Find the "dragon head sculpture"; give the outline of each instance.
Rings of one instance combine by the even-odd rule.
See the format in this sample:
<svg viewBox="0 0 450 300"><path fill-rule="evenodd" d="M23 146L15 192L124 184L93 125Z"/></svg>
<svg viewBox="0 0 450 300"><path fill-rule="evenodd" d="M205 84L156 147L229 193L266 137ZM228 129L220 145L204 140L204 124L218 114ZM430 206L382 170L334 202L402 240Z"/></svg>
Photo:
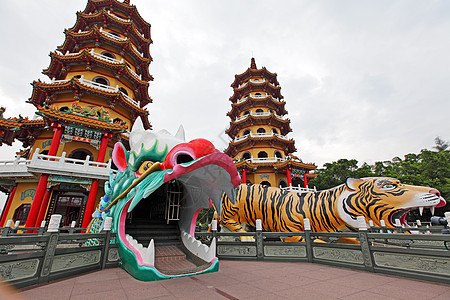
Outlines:
<svg viewBox="0 0 450 300"><path fill-rule="evenodd" d="M213 206L220 211L221 207L221 198L224 193L234 201L234 188L239 184L240 178L231 158L215 149L212 143L204 139L196 139L189 142L184 142L184 131L181 125L175 137L163 130L156 133L151 130L145 130L139 117L130 132L130 151L127 151L121 143L116 143L113 152L113 160L118 169L116 176L110 175L110 179L105 185L105 193L94 216L100 218L112 217L112 231L117 233L117 241L122 267L136 279L149 281L188 275L193 273L167 274L155 268L155 243L152 239L147 247L126 231L131 216L138 214L142 217L142 212L147 210L145 217L151 220L153 217L161 219L161 214L166 214L168 207L168 197L171 187L176 186L179 195L176 206L179 211L177 219L183 250L207 263L203 269L196 269L195 273L214 271L218 269L218 263L215 253L215 247L208 247L195 240L194 233L197 216L201 209Z"/></svg>

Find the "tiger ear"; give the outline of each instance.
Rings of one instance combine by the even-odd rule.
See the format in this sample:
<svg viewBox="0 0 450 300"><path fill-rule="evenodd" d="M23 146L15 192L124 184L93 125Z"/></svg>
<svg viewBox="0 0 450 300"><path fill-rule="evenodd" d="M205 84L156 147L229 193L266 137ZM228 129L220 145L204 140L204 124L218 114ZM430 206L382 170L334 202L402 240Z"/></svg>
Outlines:
<svg viewBox="0 0 450 300"><path fill-rule="evenodd" d="M363 180L359 178L348 178L346 181L346 187L350 190L354 191L358 189L359 185L361 184Z"/></svg>

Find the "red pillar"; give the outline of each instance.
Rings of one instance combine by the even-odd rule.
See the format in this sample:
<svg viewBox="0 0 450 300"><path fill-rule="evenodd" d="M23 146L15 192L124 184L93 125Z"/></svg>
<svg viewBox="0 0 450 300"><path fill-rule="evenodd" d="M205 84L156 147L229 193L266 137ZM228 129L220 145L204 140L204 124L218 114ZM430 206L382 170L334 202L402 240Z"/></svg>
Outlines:
<svg viewBox="0 0 450 300"><path fill-rule="evenodd" d="M32 203L29 214L28 213L27 221L25 225L25 227L34 227L39 211L43 198L46 189L48 177L50 175L46 174L42 174L40 177Z"/></svg>
<svg viewBox="0 0 450 300"><path fill-rule="evenodd" d="M34 227L35 224L38 217L38 214L42 203L43 197L46 191L49 174L41 174L33 201L30 210L25 227ZM63 132L63 128L60 124L52 123L52 127L54 128L54 132L52 140L48 154L50 156L56 156L60 142L61 136Z"/></svg>
<svg viewBox="0 0 450 300"><path fill-rule="evenodd" d="M308 172L305 172L304 177L304 188L308 188L308 184L307 175Z"/></svg>
<svg viewBox="0 0 450 300"><path fill-rule="evenodd" d="M242 183L245 184L246 184L247 181L246 176L246 171L244 168L242 171Z"/></svg>
<svg viewBox="0 0 450 300"><path fill-rule="evenodd" d="M93 179L87 202L83 219L82 227L86 229L91 220L95 205L96 198L99 184L99 180L97 179ZM97 159L97 162L103 162L106 152L108 142L111 138L111 134L107 134L105 133L102 138L101 141L100 147Z"/></svg>
<svg viewBox="0 0 450 300"><path fill-rule="evenodd" d="M39 210L38 217L34 226L35 227L40 227L41 223L45 216L51 193L50 188L47 188L43 197L43 200Z"/></svg>
<svg viewBox="0 0 450 300"><path fill-rule="evenodd" d="M289 168L286 169L287 180L288 186L292 186L292 183L291 172Z"/></svg>
<svg viewBox="0 0 450 300"><path fill-rule="evenodd" d="M18 187L14 186L7 199L7 202L5 207L3 210L2 217L0 222L0 226L3 227L5 224L8 213L10 209L11 204L13 200L16 190L16 188Z"/></svg>

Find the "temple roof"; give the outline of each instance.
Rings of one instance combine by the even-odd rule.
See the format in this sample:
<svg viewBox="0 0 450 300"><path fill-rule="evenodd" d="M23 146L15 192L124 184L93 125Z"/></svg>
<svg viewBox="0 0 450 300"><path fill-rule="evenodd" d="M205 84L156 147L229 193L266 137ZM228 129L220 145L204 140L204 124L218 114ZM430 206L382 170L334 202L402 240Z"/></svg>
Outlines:
<svg viewBox="0 0 450 300"><path fill-rule="evenodd" d="M120 63L119 61L115 63L109 60L103 59L101 54L85 49L80 52L65 55L52 52L50 53L51 61L49 67L43 71L43 74L55 79L60 80L64 78L71 67L67 68L67 66L84 64L88 67L93 66L99 66L112 71L118 76L121 75L125 75L128 80L134 85L133 90L137 86L141 86L148 87L148 82L139 78L137 74L132 71L126 64L125 62ZM150 79L153 80L152 76Z"/></svg>
<svg viewBox="0 0 450 300"><path fill-rule="evenodd" d="M281 86L276 86L267 81L259 82L250 81L250 80L243 85L239 87L234 88L233 96L229 98L233 103L238 101L242 97L251 92L266 92L276 98L280 100L284 98L281 94L280 89L281 91Z"/></svg>
<svg viewBox="0 0 450 300"><path fill-rule="evenodd" d="M95 23L89 30L76 32L67 29L64 31L66 38L63 45L57 47L58 50L64 53L67 52L78 52L78 49L90 46L85 44L93 43L98 44L104 43L112 46L118 49L118 52L124 53L128 50L127 52L134 61L134 65L144 65L148 66L152 60L151 56L146 57L141 55L139 51L134 47L128 38L124 39L113 37L109 35L100 27L100 29Z"/></svg>
<svg viewBox="0 0 450 300"><path fill-rule="evenodd" d="M3 115L5 108L0 108L0 146L4 143L11 146L15 139L20 141L27 147L32 141L33 135L36 131L39 132L43 130L45 126L45 123L43 119L31 120L27 118L29 117L24 118L19 116L19 118L4 118Z"/></svg>
<svg viewBox="0 0 450 300"><path fill-rule="evenodd" d="M87 117L75 112L64 112L59 110L52 106L46 107L36 105L38 110L37 114L38 114L46 118L64 123L65 125L70 124L78 124L87 127L114 132L123 132L129 129L127 125L117 124L96 118Z"/></svg>
<svg viewBox="0 0 450 300"><path fill-rule="evenodd" d="M130 1L120 2L116 0L88 0L86 7L83 12L86 14L93 13L104 8L112 11L116 10L121 12L125 15L135 23L137 28L140 28L146 38L150 39L150 29L151 25L144 20L134 5L130 5Z"/></svg>
<svg viewBox="0 0 450 300"><path fill-rule="evenodd" d="M249 114L239 120L237 120L230 122L230 126L225 132L233 139L237 133L241 128L250 126L251 125L272 125L280 130L282 135L285 135L292 131L290 127L290 119L283 119L278 116L271 113L272 114L262 115Z"/></svg>
<svg viewBox="0 0 450 300"><path fill-rule="evenodd" d="M295 159L289 158L288 159L275 162L253 163L249 160L245 160L241 161L235 163L236 168L241 169L254 170L258 168L265 167L270 167L276 169L281 169L281 170L289 168L290 169L301 169L306 171L313 170L317 168L317 166L312 164L307 164ZM311 179L316 174L308 174Z"/></svg>
<svg viewBox="0 0 450 300"><path fill-rule="evenodd" d="M280 136L276 134L268 134L266 135L257 136L247 135L246 137L242 137L236 141L231 141L228 146L224 151L224 153L232 157L238 153L240 149L244 146L248 146L249 144L252 146L257 143L262 142L268 142L269 144L281 146L286 149L285 152L287 155L296 151L295 142L293 139L287 139Z"/></svg>
<svg viewBox="0 0 450 300"><path fill-rule="evenodd" d="M88 25L94 23L98 23L111 24L121 28L126 34L130 34L136 41L138 45L149 44L153 43L150 37L145 37L141 32L134 21L130 19L124 19L114 14L107 8L104 8L93 13L77 12L77 19L75 25L69 30L76 32L80 30L85 30Z"/></svg>
<svg viewBox="0 0 450 300"><path fill-rule="evenodd" d="M239 101L232 103L232 110L226 114L233 120L238 116L240 112L252 108L256 108L259 104L263 107L270 108L275 111L278 115L283 116L287 113L285 106L285 101L278 101L271 96L261 97L253 97L249 95L244 101Z"/></svg>
<svg viewBox="0 0 450 300"><path fill-rule="evenodd" d="M276 86L280 85L279 84L277 80L277 75L278 74L269 72L265 67L261 68L262 69L257 69L255 60L256 59L252 58L250 68L249 68L244 72L235 76L235 80L234 81L231 85L231 87L236 88L245 81L253 77L260 77L265 78L271 83Z"/></svg>
<svg viewBox="0 0 450 300"><path fill-rule="evenodd" d="M80 82L80 79L72 78L73 79L59 81L50 83L46 83L38 81L33 81L33 92L31 97L29 98L29 102L34 104L36 107L41 106L50 105L55 100L53 95L60 93L73 93L75 97L82 97L84 93L94 95L108 99L110 105L114 105L119 104L133 112L135 116L143 116L144 127L147 129L151 127L147 117L148 113L146 109L138 107L128 99L125 96L122 92L113 90L106 90L87 85Z"/></svg>

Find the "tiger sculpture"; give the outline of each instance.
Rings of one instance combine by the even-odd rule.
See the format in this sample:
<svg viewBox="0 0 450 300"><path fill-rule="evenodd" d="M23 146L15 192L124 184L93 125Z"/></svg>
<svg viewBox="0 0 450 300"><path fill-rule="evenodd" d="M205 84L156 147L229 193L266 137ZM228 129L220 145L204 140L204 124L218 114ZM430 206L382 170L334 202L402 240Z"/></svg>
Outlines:
<svg viewBox="0 0 450 300"><path fill-rule="evenodd" d="M446 203L437 190L427 187L407 185L401 183L398 179L382 177L374 177L361 179L351 178L347 179L346 183L331 189L317 192L301 193L284 191L278 188L256 185L247 185L241 184L236 190L236 200L234 205L225 194L222 199L222 211L219 223L233 232L246 232L241 224L255 226L256 220L261 218L263 230L275 232L299 232L304 231L304 218L310 219L311 230L317 232L332 232L350 230L356 230L358 226L357 216L364 216L367 223L371 219L377 226L381 226L381 220L385 221L386 227L395 227L395 220L399 219L402 224L406 224L405 217L409 211L418 208L422 212L424 207L429 207L433 214L435 207L443 207ZM298 241L301 237L291 237L288 241ZM247 240L245 236L240 240Z"/></svg>

